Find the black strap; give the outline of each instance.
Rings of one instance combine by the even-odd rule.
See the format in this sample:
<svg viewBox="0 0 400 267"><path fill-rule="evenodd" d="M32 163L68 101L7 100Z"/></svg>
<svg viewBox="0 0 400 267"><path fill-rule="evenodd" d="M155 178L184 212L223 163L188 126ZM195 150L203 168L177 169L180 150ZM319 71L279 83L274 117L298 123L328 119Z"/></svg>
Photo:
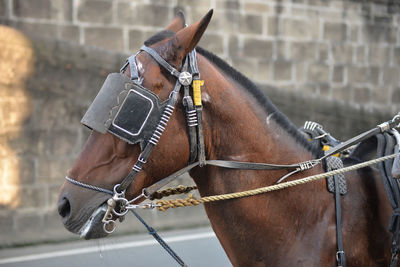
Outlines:
<svg viewBox="0 0 400 267"><path fill-rule="evenodd" d="M309 161L298 164L284 165L261 163L244 162L221 160L206 160L204 164L220 167L233 169L252 170L270 170L287 169L300 168L303 164L306 165ZM181 169L167 177L163 179L144 189L143 188L143 193L148 197L158 190L192 169L200 165L199 160Z"/></svg>
<svg viewBox="0 0 400 267"><path fill-rule="evenodd" d="M159 64L165 68L170 74L178 78L180 74L180 72L173 67L159 55L156 51L151 48L146 46L143 46L139 49L145 51L153 57L157 62Z"/></svg>
<svg viewBox="0 0 400 267"><path fill-rule="evenodd" d="M332 178L334 178L335 188L335 195L334 193L335 199L336 223L337 248L336 256L337 264L338 267L345 267L345 254L343 246L342 222L341 201L340 197L339 180L337 174Z"/></svg>
<svg viewBox="0 0 400 267"><path fill-rule="evenodd" d="M144 220L138 213L133 210L131 210L132 212L136 217L146 228L149 234L153 236L156 241L166 250L177 263L181 266L187 266L179 256L173 251L171 247L169 247L167 243L160 237L155 229L147 224Z"/></svg>
<svg viewBox="0 0 400 267"><path fill-rule="evenodd" d="M321 158L320 157L321 160L338 153L343 151L351 146L361 142L362 141L367 139L380 133L383 133L393 128L398 126L400 123L400 115L396 115L393 119L383 123L374 128L370 130L360 134L338 145L331 149Z"/></svg>

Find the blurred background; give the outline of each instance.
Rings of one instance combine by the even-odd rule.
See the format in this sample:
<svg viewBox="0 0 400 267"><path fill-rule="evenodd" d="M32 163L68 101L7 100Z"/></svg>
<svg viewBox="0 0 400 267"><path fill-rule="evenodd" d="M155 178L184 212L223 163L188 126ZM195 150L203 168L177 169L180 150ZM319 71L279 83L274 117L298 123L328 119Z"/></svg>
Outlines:
<svg viewBox="0 0 400 267"><path fill-rule="evenodd" d="M195 22L213 8L215 14L199 45L224 59L259 85L272 100L298 127L306 120L314 120L324 125L325 129L338 139L348 138L392 117L400 110L400 2L395 0L197 0L0 0L0 248L40 242L57 241L75 238L64 229L56 211L57 195L66 173L83 146L89 131L80 125L80 119L96 94L108 73L119 71L127 56L137 51L146 39L170 23L178 10L184 11L188 25ZM189 227L209 224L202 207L171 210L166 212L146 211L144 215L151 224L162 229ZM137 222L120 224L118 233L144 231Z"/></svg>

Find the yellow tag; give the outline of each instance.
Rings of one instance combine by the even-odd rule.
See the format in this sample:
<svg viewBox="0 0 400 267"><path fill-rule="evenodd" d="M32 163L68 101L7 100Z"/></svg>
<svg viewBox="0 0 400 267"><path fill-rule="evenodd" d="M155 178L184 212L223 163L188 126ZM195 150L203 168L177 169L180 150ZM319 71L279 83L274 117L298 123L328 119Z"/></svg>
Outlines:
<svg viewBox="0 0 400 267"><path fill-rule="evenodd" d="M323 151L328 151L331 147L327 145L324 145L323 147ZM335 153L337 154L334 154L331 156L340 157L340 153Z"/></svg>
<svg viewBox="0 0 400 267"><path fill-rule="evenodd" d="M201 97L201 86L205 85L204 84L204 80L193 80L193 94L194 102L195 106L202 106Z"/></svg>

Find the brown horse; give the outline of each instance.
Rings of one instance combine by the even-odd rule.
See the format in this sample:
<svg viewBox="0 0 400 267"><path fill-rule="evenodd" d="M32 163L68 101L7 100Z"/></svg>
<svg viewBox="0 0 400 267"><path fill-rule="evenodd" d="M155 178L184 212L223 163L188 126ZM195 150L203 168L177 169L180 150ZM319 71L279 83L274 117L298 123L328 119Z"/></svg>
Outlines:
<svg viewBox="0 0 400 267"><path fill-rule="evenodd" d="M335 266L336 242L335 208L332 194L327 192L325 180L256 196L205 204L205 209L213 228L227 255L234 266ZM197 61L204 84L202 90L204 139L207 159L221 159L251 162L267 162L275 164L292 164L316 158L318 151L312 148L300 133L249 80L211 53L198 48ZM344 249L346 254L348 266L387 266L390 261L391 234L387 230L391 214L391 209L377 171L370 167L346 174L348 192L342 199ZM68 175L77 181L111 190L126 177L141 151L139 144L131 145L110 133L102 134L93 130L82 151ZM187 165L190 155L184 108L178 104L165 131L144 167L126 191L126 198L132 199L140 194L143 189ZM101 219L105 212L104 207L109 195L65 182L60 190L59 211L66 229L85 238L99 238L108 235L103 231ZM282 170L235 170L206 165L189 171L202 196L242 191L273 184L288 171ZM210 20L213 12L209 12L202 20L188 27L184 27L185 23L182 15L177 16L166 30L149 39L145 44L155 50L170 64L179 70L186 55L195 48ZM162 100L167 99L174 87L175 78L164 70L148 53L142 51L136 58L141 84L155 93ZM294 179L323 172L323 168L319 165L314 168L290 177Z"/></svg>

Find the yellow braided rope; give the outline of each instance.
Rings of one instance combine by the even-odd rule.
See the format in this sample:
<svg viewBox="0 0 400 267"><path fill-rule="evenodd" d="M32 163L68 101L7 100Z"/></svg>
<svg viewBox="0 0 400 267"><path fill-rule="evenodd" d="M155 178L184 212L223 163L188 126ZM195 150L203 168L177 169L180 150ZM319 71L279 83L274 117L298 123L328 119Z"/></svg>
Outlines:
<svg viewBox="0 0 400 267"><path fill-rule="evenodd" d="M197 186L186 186L180 185L174 188L165 188L167 189L157 191L151 195L149 199L151 200L158 199L172 195L181 194L185 194L193 190L197 189Z"/></svg>
<svg viewBox="0 0 400 267"><path fill-rule="evenodd" d="M193 198L193 196L188 196L190 197L186 199L166 200L160 200L156 202L157 209L160 211L165 211L170 208L174 208L188 206L195 206L200 204L205 203L223 200L246 197L273 191L279 190L290 187L303 184L314 181L324 178L343 173L359 169L393 158L400 155L400 153L397 153L368 161L347 167L319 174L296 180L286 182L274 185L246 191L240 192L217 195L205 197L198 199Z"/></svg>

